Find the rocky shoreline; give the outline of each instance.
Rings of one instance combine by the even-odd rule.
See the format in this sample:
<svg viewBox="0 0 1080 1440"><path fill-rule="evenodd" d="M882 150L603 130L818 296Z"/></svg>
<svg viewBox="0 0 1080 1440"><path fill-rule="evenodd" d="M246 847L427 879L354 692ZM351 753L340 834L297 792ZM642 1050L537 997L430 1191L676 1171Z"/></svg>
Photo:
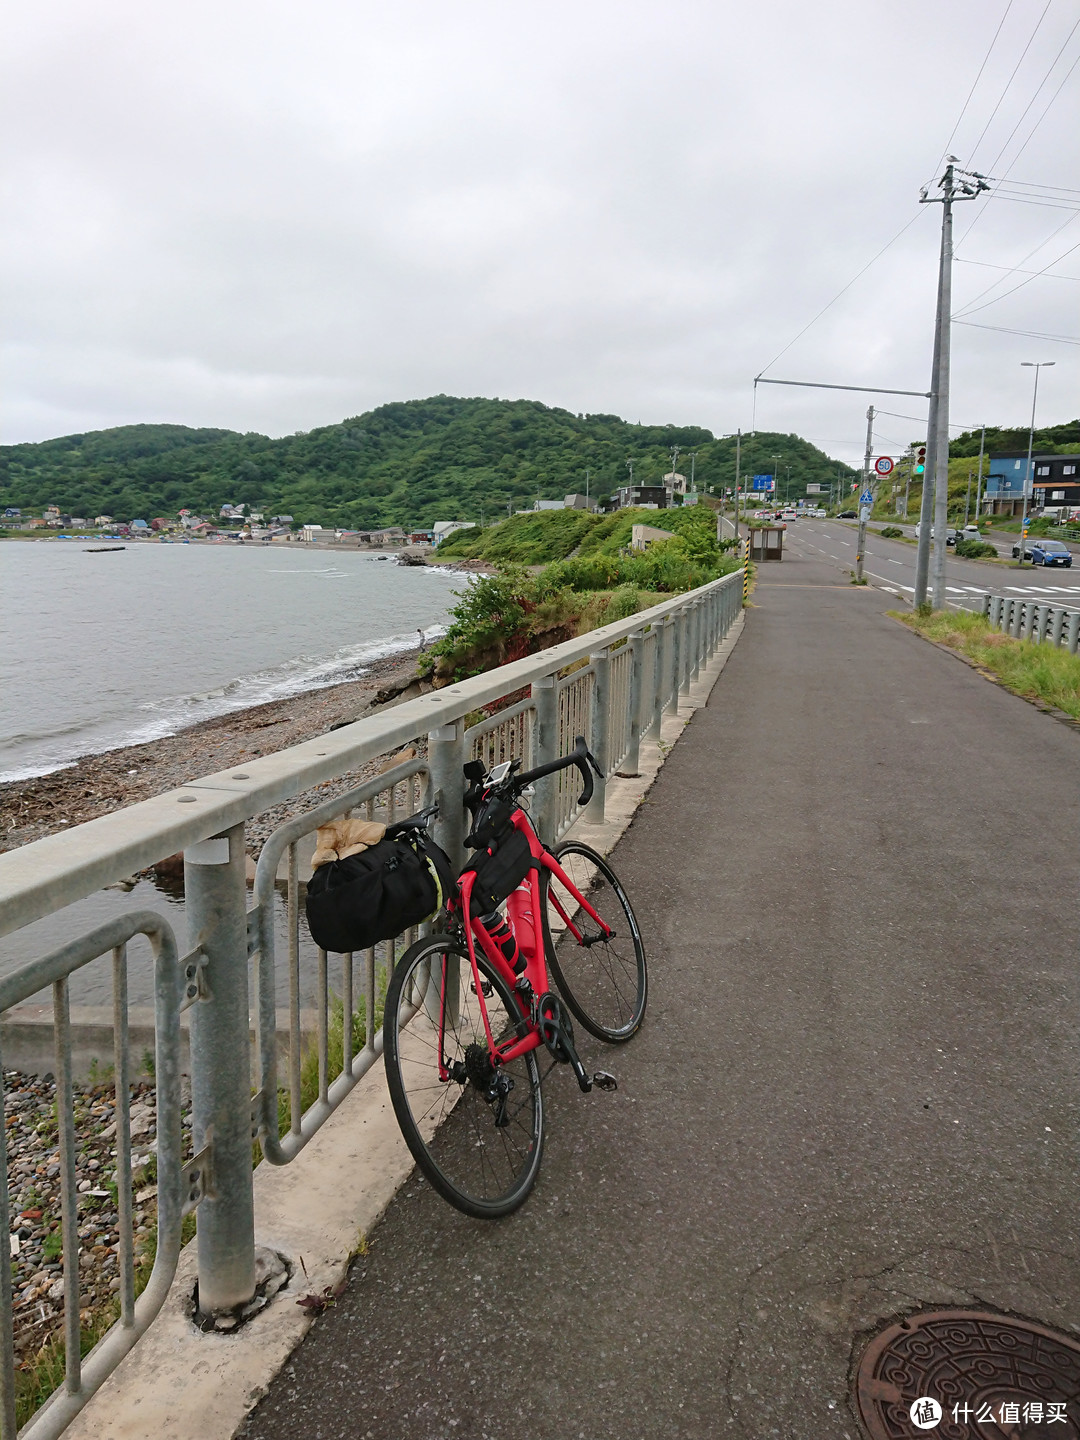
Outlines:
<svg viewBox="0 0 1080 1440"><path fill-rule="evenodd" d="M70 767L42 776L0 785L0 853L162 793L203 776L299 744L428 687L417 674L418 650L374 660L362 678L218 716L154 741L83 757ZM249 825L248 848L255 855L269 832L284 819L335 793L343 793L382 768L377 761L275 808Z"/></svg>
<svg viewBox="0 0 1080 1440"><path fill-rule="evenodd" d="M11 1211L12 1316L17 1367L31 1362L51 1337L62 1330L64 1309L59 1156L55 1108L56 1088L51 1076L40 1078L5 1069L3 1079L7 1132L9 1200ZM89 1326L116 1297L119 1290L119 1223L115 1151L115 1091L111 1080L74 1087L81 1324ZM156 1230L156 1095L153 1081L138 1081L131 1087L130 1108L135 1263L151 1257ZM183 1098L186 1130L189 1099L185 1080Z"/></svg>

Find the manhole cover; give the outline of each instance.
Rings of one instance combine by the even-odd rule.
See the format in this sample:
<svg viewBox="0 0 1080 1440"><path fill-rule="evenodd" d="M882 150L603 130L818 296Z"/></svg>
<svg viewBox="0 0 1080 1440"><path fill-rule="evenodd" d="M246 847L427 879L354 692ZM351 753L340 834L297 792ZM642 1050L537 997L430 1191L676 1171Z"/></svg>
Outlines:
<svg viewBox="0 0 1080 1440"><path fill-rule="evenodd" d="M951 1310L918 1314L888 1328L871 1342L861 1360L856 1381L856 1400L861 1421L872 1440L910 1440L921 1433L943 1440L1080 1440L1080 1342L1038 1325L986 1312ZM924 1399L937 1403L924 1406L913 1418L912 1407Z"/></svg>

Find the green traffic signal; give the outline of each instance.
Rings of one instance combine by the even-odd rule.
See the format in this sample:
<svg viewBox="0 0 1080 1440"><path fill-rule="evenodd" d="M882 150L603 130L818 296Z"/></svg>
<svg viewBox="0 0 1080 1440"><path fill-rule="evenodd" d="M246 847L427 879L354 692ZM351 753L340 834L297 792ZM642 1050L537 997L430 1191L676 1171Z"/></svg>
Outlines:
<svg viewBox="0 0 1080 1440"><path fill-rule="evenodd" d="M915 474L923 474L926 468L920 464L915 466L914 471Z"/></svg>

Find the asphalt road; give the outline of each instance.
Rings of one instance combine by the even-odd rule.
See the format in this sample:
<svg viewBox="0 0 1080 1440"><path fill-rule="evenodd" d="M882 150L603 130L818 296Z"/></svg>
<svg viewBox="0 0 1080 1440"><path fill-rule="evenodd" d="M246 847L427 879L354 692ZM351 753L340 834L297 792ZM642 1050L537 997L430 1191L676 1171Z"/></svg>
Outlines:
<svg viewBox="0 0 1080 1440"><path fill-rule="evenodd" d="M788 560L762 568L744 633L705 708L696 714L612 858L636 906L651 958L651 1007L641 1034L621 1051L585 1044L586 1060L618 1074L618 1093L580 1097L563 1071L549 1081L549 1142L538 1187L518 1215L495 1224L465 1220L414 1176L389 1208L337 1305L320 1317L243 1431L246 1440L446 1440L526 1434L538 1440L856 1439L849 1375L869 1336L897 1316L931 1304L993 1306L1080 1333L1077 1153L1080 971L1075 963L1080 736L913 635L886 614L893 597L845 582L835 561L803 556L798 536ZM843 527L807 527L831 545Z"/></svg>
<svg viewBox="0 0 1080 1440"><path fill-rule="evenodd" d="M1002 565L962 559L949 552L946 564L946 597L961 602L967 597L988 593L1029 597L1065 604L1080 605L1080 568L1054 569L1027 567L1024 571ZM836 562L845 574L854 569L858 526L842 522L804 519L789 523L784 536L785 557ZM868 528L864 572L874 584L910 601L914 593L916 546L901 539L886 539Z"/></svg>

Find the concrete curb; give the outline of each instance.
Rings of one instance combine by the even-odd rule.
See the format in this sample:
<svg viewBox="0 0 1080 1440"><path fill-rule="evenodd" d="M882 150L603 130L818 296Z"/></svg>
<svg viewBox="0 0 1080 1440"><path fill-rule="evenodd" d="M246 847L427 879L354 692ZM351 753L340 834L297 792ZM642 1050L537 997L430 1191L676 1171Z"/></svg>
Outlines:
<svg viewBox="0 0 1080 1440"><path fill-rule="evenodd" d="M383 1066L376 1064L344 1104L324 1124L298 1158L286 1167L259 1166L254 1175L256 1242L287 1257L293 1277L266 1309L235 1335L203 1334L191 1322L190 1313L197 1266L196 1244L184 1248L168 1300L147 1332L64 1434L70 1440L230 1440L308 1330L312 1317L297 1299L338 1286L369 1233L413 1169L413 1161L401 1137L386 1088ZM599 825L578 822L569 833L608 854L629 825L668 753L697 709L705 704L744 627L744 613L740 613L728 636L679 705L679 715L664 717L659 741L641 742L639 774L607 782L605 822Z"/></svg>

